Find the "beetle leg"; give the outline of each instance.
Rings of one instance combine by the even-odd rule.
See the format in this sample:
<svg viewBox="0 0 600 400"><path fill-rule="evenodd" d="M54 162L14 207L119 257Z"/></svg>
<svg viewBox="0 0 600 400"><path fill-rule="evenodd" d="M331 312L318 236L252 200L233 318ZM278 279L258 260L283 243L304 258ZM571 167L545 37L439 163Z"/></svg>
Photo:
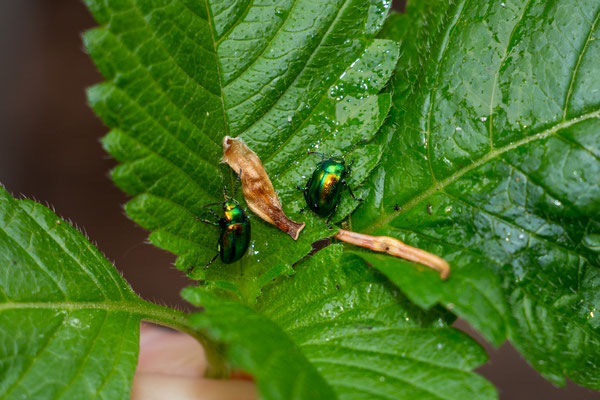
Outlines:
<svg viewBox="0 0 600 400"><path fill-rule="evenodd" d="M209 267L216 259L219 255L219 253L217 253L205 266L205 268Z"/></svg>
<svg viewBox="0 0 600 400"><path fill-rule="evenodd" d="M327 226L329 230L332 230L333 228L330 223L331 220L335 214L337 210L337 205L336 205L333 210L329 216L326 221Z"/></svg>
<svg viewBox="0 0 600 400"><path fill-rule="evenodd" d="M217 253L205 266L205 268L211 265L216 259L219 255L219 253ZM196 268L193 264L192 266L188 267L187 272L187 274L191 274L195 269Z"/></svg>
<svg viewBox="0 0 600 400"><path fill-rule="evenodd" d="M299 186L298 184L296 187L296 189L303 191L307 190L306 189L306 187L303 187L305 188Z"/></svg>
<svg viewBox="0 0 600 400"><path fill-rule="evenodd" d="M299 213L302 213L306 210L307 206L304 207L299 210Z"/></svg>
<svg viewBox="0 0 600 400"><path fill-rule="evenodd" d="M346 186L350 193L350 194L352 197L354 199L361 202L365 200L361 198L357 198L354 194L352 190L345 180L342 180L342 183Z"/></svg>
<svg viewBox="0 0 600 400"><path fill-rule="evenodd" d="M213 210L212 209L208 209L206 210L212 214L212 215L218 219L219 217L217 213Z"/></svg>
<svg viewBox="0 0 600 400"><path fill-rule="evenodd" d="M348 165L347 167L348 171L348 173L350 173L350 169L354 163L355 161L355 159L352 159Z"/></svg>
<svg viewBox="0 0 600 400"><path fill-rule="evenodd" d="M196 218L196 219L202 222L213 225L218 226L220 226L218 222L216 222L201 218L197 217Z"/></svg>

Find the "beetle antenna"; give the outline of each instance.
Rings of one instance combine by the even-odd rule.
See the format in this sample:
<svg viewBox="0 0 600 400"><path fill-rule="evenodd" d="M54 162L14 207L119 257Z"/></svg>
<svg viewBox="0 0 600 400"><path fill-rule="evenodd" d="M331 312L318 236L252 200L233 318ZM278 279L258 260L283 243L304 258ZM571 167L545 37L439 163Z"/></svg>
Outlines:
<svg viewBox="0 0 600 400"><path fill-rule="evenodd" d="M223 203L219 202L217 202L208 204L202 206L201 208L205 208L211 206L217 205L221 205Z"/></svg>
<svg viewBox="0 0 600 400"><path fill-rule="evenodd" d="M223 189L223 196L225 200L228 200L228 198L226 190L226 186L224 184Z"/></svg>
<svg viewBox="0 0 600 400"><path fill-rule="evenodd" d="M241 168L238 175L238 176L236 180L233 193L232 198L235 198L235 196L237 192L238 187L241 179L242 173L243 172Z"/></svg>
<svg viewBox="0 0 600 400"><path fill-rule="evenodd" d="M326 157L326 155L324 153L320 152L311 151L306 154L317 154L322 156L322 161L324 161Z"/></svg>
<svg viewBox="0 0 600 400"><path fill-rule="evenodd" d="M347 151L344 155L344 157L354 150L358 144L369 141L366 139L362 139L364 140L361 140L355 143L350 150Z"/></svg>

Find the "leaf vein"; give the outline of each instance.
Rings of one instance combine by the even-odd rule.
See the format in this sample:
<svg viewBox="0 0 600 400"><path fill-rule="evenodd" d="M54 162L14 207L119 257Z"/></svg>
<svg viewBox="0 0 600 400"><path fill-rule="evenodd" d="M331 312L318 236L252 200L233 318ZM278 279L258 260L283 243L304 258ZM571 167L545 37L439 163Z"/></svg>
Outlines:
<svg viewBox="0 0 600 400"><path fill-rule="evenodd" d="M436 398L444 400L452 400L451 398L442 396L427 388L421 386L400 375L392 374L387 370L383 371L374 368L365 364L358 365L350 362L339 361L335 359L325 358L316 358L310 360L333 365L340 365L350 369L355 369L361 371L370 372L405 383L417 389L430 394ZM351 351L356 351L355 349L349 348L344 346L340 346L344 349ZM410 360L412 361L419 362L416 360Z"/></svg>
<svg viewBox="0 0 600 400"><path fill-rule="evenodd" d="M249 131L253 127L260 121L264 120L264 117L294 85L310 64L315 55L322 46L323 41L327 38L331 31L338 21L340 16L350 0L344 0L344 3L326 32L321 38L320 42L314 49L304 66L299 72L296 77L286 89L282 91L278 98L274 101L269 109L264 112L262 116L258 118L245 129L245 131ZM282 147L297 133L297 129L290 134L278 148ZM316 107L313 107L308 117L303 120L300 126L304 124L312 114ZM267 158L264 162L265 164L271 158ZM322 100L325 94L319 99Z"/></svg>
<svg viewBox="0 0 600 400"><path fill-rule="evenodd" d="M100 326L97 330L92 340L91 338L90 344L86 351L85 357L82 361L78 363L77 369L70 380L64 385L54 398L59 399L73 384L78 376L80 376L86 364L89 360L94 347L105 325L108 318L108 312L105 311L103 320Z"/></svg>
<svg viewBox="0 0 600 400"><path fill-rule="evenodd" d="M401 207L399 211L393 212L387 215L383 215L380 219L373 222L364 232L371 233L376 231L391 221L399 215L405 212L413 207L417 204L461 178L465 174L499 156L507 152L515 149L532 142L554 135L558 130L566 128L577 123L591 119L600 117L600 108L593 111L557 124L545 130L514 142L500 148L497 148L463 168L453 173L436 185L433 185L414 196Z"/></svg>
<svg viewBox="0 0 600 400"><path fill-rule="evenodd" d="M22 249L28 258L32 261L33 265L36 265L39 269L41 271L50 278L50 281L56 285L56 287L59 291L63 295L65 300L70 300L64 287L61 286L58 281L47 269L43 267L41 263L29 252L27 250L22 244L10 236L10 234L2 227L0 230L5 236L7 241L15 243L18 247ZM2 309L0 303L0 310Z"/></svg>
<svg viewBox="0 0 600 400"><path fill-rule="evenodd" d="M493 135L493 110L495 94L496 89L501 69L505 62L509 53L514 35L516 32L517 28L524 18L525 14L530 6L532 0L528 0L528 2L526 3L520 16L513 27L508 39L507 44L502 57L498 65L498 68L495 74L494 79L490 101L489 114L489 125L489 136L490 148L494 150Z"/></svg>
<svg viewBox="0 0 600 400"><path fill-rule="evenodd" d="M433 106L435 102L434 90L436 90L441 73L441 67L456 27L464 15L464 12L467 8L466 4L470 3L470 0L464 0L460 6L460 11L455 19L447 29L447 35L443 38L441 47L439 51L440 53L436 63L437 67L435 79L433 84L428 92L428 109L426 117L427 124L426 135L427 158L432 180L437 186L437 179L433 171L431 148L432 147L431 140L431 125L433 114Z"/></svg>
<svg viewBox="0 0 600 400"><path fill-rule="evenodd" d="M56 335L64 325L66 319L68 315L63 313L63 317L61 322L57 324L53 331L49 333L45 342L37 351L35 355L31 358L28 366L22 370L18 378L4 394L4 398L8 398L8 396L14 389L18 387L19 383L25 378L27 373L32 369L36 361L46 349L49 345L52 340L56 337ZM0 313L2 310L2 304L0 304Z"/></svg>
<svg viewBox="0 0 600 400"><path fill-rule="evenodd" d="M563 109L563 121L566 120L567 115L568 107L574 88L575 81L579 71L583 57L590 43L597 24L600 18L600 7L593 22L590 26L590 31L589 29L588 35L579 53L578 59L572 73L568 90L565 99Z"/></svg>

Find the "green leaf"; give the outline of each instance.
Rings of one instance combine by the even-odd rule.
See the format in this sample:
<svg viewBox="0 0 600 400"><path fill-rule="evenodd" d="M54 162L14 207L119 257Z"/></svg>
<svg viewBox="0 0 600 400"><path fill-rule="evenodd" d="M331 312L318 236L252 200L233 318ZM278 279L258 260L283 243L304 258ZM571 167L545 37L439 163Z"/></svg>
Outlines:
<svg viewBox="0 0 600 400"><path fill-rule="evenodd" d="M197 328L210 331L215 339L228 344L228 358L235 366L252 373L263 399L332 399L336 396L330 387L319 374L314 366L309 362L296 345L279 327L266 317L255 312L249 307L236 302L223 300L197 288L188 288L183 291L183 297L192 303L203 307L204 311L190 316L191 323Z"/></svg>
<svg viewBox="0 0 600 400"><path fill-rule="evenodd" d="M375 139L353 152L358 164L350 183L367 202L353 213L358 204L345 195L334 220L346 219L354 230L394 237L444 256L453 267L452 278L443 284L433 272L390 257L349 249L344 259L360 257L380 270L416 304L427 308L439 303L470 322L496 345L508 336L534 365L554 383L563 383L564 376L597 389L598 330L596 285L599 265L598 176L598 65L598 4L593 0L491 2L427 0L410 6L407 15L394 15L376 40L390 3L383 0L282 1L276 4L179 0L86 0L100 26L84 35L86 47L106 80L89 91L90 104L111 130L102 142L120 164L111 174L117 184L134 198L125 206L129 216L151 232L150 241L178 255L177 268L196 267L191 275L200 280L207 299L213 290L228 307L239 301L286 330L264 305L270 291L298 281L298 276L286 281L317 239L332 235L320 217L297 214L305 201L293 187L306 181L316 162L307 149L343 154L359 139ZM254 217L251 253L234 265L215 264L201 268L214 255L218 233L195 219L209 216L201 205L220 200L221 185L235 181L232 172L219 164L223 135L239 136L262 158L288 215L308 223L298 243ZM402 52L390 90L382 92L399 56L396 41L402 41ZM344 393L328 370L322 373L337 393ZM224 329L221 339L248 344ZM269 334L283 335L264 319ZM294 340L310 361L311 352Z"/></svg>
<svg viewBox="0 0 600 400"><path fill-rule="evenodd" d="M110 263L75 229L48 209L30 200L15 200L0 186L0 307L0 397L4 399L86 399L90 398L119 399L130 399L130 388L137 361L140 320L146 319L181 328L186 326L185 316L178 312L146 302L137 297Z"/></svg>
<svg viewBox="0 0 600 400"><path fill-rule="evenodd" d="M149 241L178 255L176 266L184 271L196 266L191 276L209 283L212 288L230 291L230 295L253 303L263 286L277 276L293 274L292 265L310 252L313 241L331 235L323 219L298 213L305 200L295 186L304 184L319 159L306 151L313 149L341 155L360 139L371 139L385 120L392 102L389 94L378 94L390 77L399 54L396 42L374 38L391 6L387 0L282 1L271 3L168 0L85 0L100 26L84 34L85 45L106 81L88 90L90 105L111 130L102 143L121 164L111 172L115 183L134 197L126 206L127 215L151 232ZM195 219L213 217L201 206L221 200L222 184L232 186L235 178L228 168L219 164L222 153L221 140L225 135L241 137L262 159L289 216L306 221L306 228L296 242L257 218L251 219L253 239L251 251L236 265L224 265L218 260L207 269L203 268L216 252L217 231ZM382 145L375 143L359 147L354 153L357 163L350 184L356 188L379 162ZM345 198L335 217L340 221L359 204Z"/></svg>
<svg viewBox="0 0 600 400"><path fill-rule="evenodd" d="M191 317L197 328L206 329L217 339L228 344L229 357L234 364L254 373L264 399L301 398L378 399L495 399L497 394L491 384L471 371L487 359L482 348L462 332L446 327L454 318L440 309L425 312L406 299L382 276L377 274L357 257L346 257L339 263L344 246L332 245L299 264L294 278L266 288L254 310L237 303L217 299L201 288L187 288L183 296L206 310Z"/></svg>
<svg viewBox="0 0 600 400"><path fill-rule="evenodd" d="M353 227L366 233L391 236L444 257L452 266L451 278L442 284L434 273L388 257L361 252L361 256L397 284L413 301L426 307L439 302L463 317L495 344L500 344L507 335L533 366L554 383L563 385L565 378L599 390L600 333L598 283L600 279L598 237L600 230L600 23L600 3L593 0L480 2L476 1L430 1L410 3L408 15L393 17L398 27L386 27L386 36L403 40L402 53L393 83L394 93L393 110L381 140L388 144L382 162L365 185L373 190L364 205L352 216Z"/></svg>

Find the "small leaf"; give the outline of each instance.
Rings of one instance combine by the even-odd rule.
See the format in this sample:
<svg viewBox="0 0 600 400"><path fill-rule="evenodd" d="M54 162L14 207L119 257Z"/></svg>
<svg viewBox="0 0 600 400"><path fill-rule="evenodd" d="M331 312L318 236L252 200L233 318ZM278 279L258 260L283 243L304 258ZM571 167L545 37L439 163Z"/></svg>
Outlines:
<svg viewBox="0 0 600 400"><path fill-rule="evenodd" d="M0 186L0 307L0 397L4 399L86 399L91 398L130 399L130 388L137 361L140 320L146 319L180 327L186 322L182 314L144 301L137 297L115 269L79 232L48 209L30 200L15 200Z"/></svg>

